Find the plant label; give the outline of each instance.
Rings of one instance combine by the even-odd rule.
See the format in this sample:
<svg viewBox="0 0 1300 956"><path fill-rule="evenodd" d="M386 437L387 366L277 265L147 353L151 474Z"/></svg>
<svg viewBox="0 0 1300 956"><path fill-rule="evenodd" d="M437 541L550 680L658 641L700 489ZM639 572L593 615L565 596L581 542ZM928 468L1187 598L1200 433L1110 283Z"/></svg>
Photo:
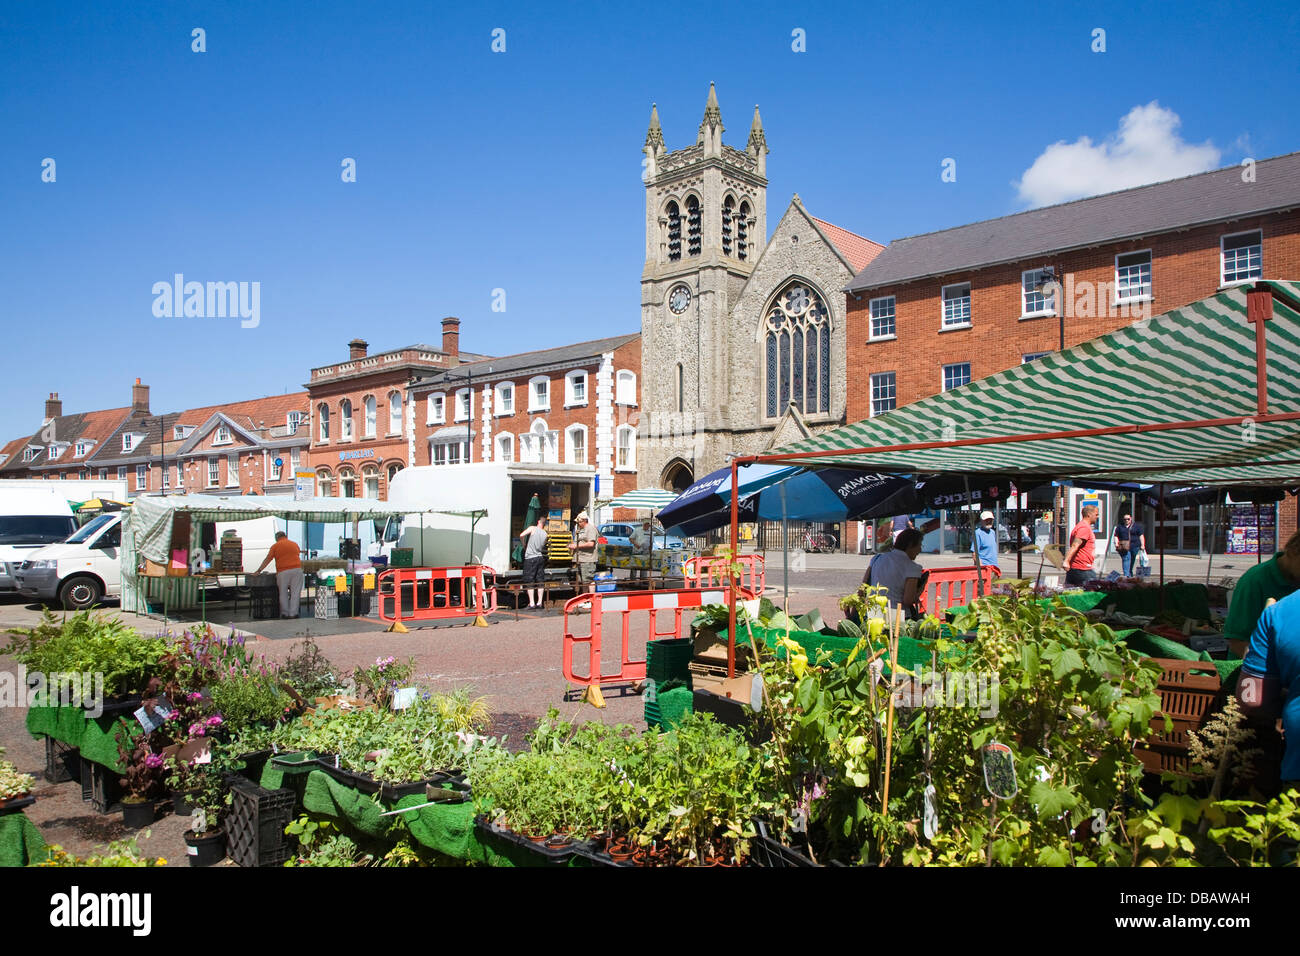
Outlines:
<svg viewBox="0 0 1300 956"><path fill-rule="evenodd" d="M398 711L406 709L416 702L418 691L418 687L402 687L394 690L391 705L393 711Z"/></svg>
<svg viewBox="0 0 1300 956"><path fill-rule="evenodd" d="M153 715L149 714L147 708L143 706L134 712L134 716L141 728L144 734L148 735L161 726L165 719L160 715Z"/></svg>
<svg viewBox="0 0 1300 956"><path fill-rule="evenodd" d="M928 840L933 840L938 831L937 796L936 789L932 783L925 787L923 794L924 804L922 825L924 837Z"/></svg>

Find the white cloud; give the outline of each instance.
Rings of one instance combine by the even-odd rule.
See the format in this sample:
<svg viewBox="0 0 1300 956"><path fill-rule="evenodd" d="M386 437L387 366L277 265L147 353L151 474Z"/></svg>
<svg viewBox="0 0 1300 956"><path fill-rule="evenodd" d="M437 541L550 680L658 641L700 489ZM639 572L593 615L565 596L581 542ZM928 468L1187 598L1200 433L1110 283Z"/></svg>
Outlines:
<svg viewBox="0 0 1300 956"><path fill-rule="evenodd" d="M1199 145L1186 143L1177 132L1182 120L1176 113L1153 101L1144 106L1136 106L1120 120L1119 129L1101 142L1094 144L1090 137L1083 136L1073 143L1061 141L1048 146L1016 183L1022 200L1034 206L1051 204L1194 174L1216 168L1220 165L1221 151L1208 141Z"/></svg>

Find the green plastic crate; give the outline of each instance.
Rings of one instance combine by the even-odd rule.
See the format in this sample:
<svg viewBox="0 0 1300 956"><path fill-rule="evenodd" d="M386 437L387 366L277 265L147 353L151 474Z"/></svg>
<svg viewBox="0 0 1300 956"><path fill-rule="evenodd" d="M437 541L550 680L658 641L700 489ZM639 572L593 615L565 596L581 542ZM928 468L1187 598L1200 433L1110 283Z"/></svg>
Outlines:
<svg viewBox="0 0 1300 956"><path fill-rule="evenodd" d="M414 548L396 548L392 551L389 563L389 567L409 568L414 566Z"/></svg>

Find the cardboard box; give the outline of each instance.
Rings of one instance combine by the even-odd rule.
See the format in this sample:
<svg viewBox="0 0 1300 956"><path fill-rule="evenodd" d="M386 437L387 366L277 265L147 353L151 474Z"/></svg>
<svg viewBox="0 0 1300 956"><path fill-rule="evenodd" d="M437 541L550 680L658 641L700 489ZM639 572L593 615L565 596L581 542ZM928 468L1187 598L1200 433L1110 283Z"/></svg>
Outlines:
<svg viewBox="0 0 1300 956"><path fill-rule="evenodd" d="M188 576L188 568L162 564L145 559L144 567L141 573L145 576L150 577L181 577Z"/></svg>

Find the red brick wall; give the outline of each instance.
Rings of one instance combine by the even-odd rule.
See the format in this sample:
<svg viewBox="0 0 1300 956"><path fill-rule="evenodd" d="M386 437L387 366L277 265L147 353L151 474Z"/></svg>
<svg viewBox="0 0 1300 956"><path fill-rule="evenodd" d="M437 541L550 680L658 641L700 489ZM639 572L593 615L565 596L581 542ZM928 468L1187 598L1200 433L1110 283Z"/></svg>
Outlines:
<svg viewBox="0 0 1300 956"><path fill-rule="evenodd" d="M354 380L313 384L310 390L310 421L301 427L310 427L310 470L327 474L331 477L330 496L341 495L340 474L349 468L355 477L357 496L364 495L363 469L373 464L379 471L379 498L387 499L387 472L391 465L407 466L408 460L405 407L402 416L402 430L400 434L390 432L390 391L397 390L404 403L409 399L406 390L409 368L399 368L381 374ZM323 402L330 408L329 441L319 441L318 407ZM344 398L351 401L352 432L349 440L343 440L340 406ZM376 404L374 438L366 438L365 399L373 395ZM339 460L340 453L367 453L367 457ZM416 413L417 430L423 422L423 408Z"/></svg>
<svg viewBox="0 0 1300 956"><path fill-rule="evenodd" d="M1021 320L1021 271L1053 264L1059 277L1073 273L1076 290L1081 282L1114 284L1115 254L1148 249L1152 251L1153 316L1214 294L1220 287L1220 236L1261 228L1263 235L1263 276L1270 278L1300 278L1300 211L1250 219L1068 253L1044 255L1013 264L960 273L847 296L848 326L847 368L849 381L855 383L848 396L848 419L855 422L870 416L870 374L895 371L898 406L941 392L943 365L970 361L973 380L1016 366L1025 353L1058 350L1061 329L1055 316ZM1098 316L1095 302L1092 316L1072 315L1065 318L1065 340L1067 348L1130 323L1137 317L1117 313ZM941 286L970 281L972 327L941 332ZM878 342L867 342L870 325L869 299L895 295L897 338Z"/></svg>

